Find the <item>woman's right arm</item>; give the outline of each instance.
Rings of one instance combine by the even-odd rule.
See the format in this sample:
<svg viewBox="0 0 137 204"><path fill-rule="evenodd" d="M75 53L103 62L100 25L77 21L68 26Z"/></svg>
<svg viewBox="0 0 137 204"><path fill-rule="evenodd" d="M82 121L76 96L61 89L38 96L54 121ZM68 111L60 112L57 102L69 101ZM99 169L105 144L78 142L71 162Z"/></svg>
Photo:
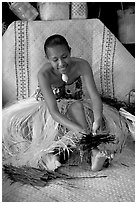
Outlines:
<svg viewBox="0 0 137 204"><path fill-rule="evenodd" d="M70 120L64 115L60 113L58 108L55 96L53 93L49 80L49 78L48 73L45 74L41 69L38 74L38 79L41 90L47 106L51 115L55 121L63 125L70 130L74 131L75 132L80 132L85 133L82 127L78 124Z"/></svg>

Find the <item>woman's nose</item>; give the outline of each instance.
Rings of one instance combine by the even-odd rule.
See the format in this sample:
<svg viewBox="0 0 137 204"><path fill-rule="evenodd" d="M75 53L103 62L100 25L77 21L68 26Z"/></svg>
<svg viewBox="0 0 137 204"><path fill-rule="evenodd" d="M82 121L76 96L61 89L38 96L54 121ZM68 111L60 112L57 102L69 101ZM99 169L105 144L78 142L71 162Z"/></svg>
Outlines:
<svg viewBox="0 0 137 204"><path fill-rule="evenodd" d="M58 64L59 62L59 66L63 66L64 64L63 60L61 59L59 59Z"/></svg>

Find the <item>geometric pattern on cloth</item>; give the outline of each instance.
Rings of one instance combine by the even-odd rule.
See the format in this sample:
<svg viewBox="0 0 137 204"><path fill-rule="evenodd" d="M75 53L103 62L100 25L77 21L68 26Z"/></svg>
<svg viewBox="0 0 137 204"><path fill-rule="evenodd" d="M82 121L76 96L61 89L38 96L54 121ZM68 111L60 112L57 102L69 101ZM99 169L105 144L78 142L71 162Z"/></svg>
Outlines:
<svg viewBox="0 0 137 204"><path fill-rule="evenodd" d="M71 53L72 57L82 58L88 61L92 68L97 89L101 95L107 98L115 98L119 101L129 102L128 95L135 87L134 79L135 73L135 59L124 47L109 30L102 22L97 19L80 19L78 20L69 20L47 21L18 21L11 24L3 35L3 52L2 56L3 64L2 62L3 80L3 100L7 103L29 97L35 92L38 84L37 75L40 68L44 66L48 61L45 56L43 45L47 37L54 34L60 34L66 37L72 50Z"/></svg>
<svg viewBox="0 0 137 204"><path fill-rule="evenodd" d="M25 99L29 97L30 95L30 75L29 66L28 47L28 22L19 21L15 21L14 23L15 39L15 63L16 81L16 92L17 100Z"/></svg>
<svg viewBox="0 0 137 204"><path fill-rule="evenodd" d="M81 2L72 2L71 7L71 16L72 20L74 18L87 18L87 3Z"/></svg>
<svg viewBox="0 0 137 204"><path fill-rule="evenodd" d="M107 29L104 25L103 36L102 43L102 47L100 65L100 77L101 93L103 97L115 98L114 81L114 76L113 74L115 53L116 43L116 37L111 33L109 29Z"/></svg>

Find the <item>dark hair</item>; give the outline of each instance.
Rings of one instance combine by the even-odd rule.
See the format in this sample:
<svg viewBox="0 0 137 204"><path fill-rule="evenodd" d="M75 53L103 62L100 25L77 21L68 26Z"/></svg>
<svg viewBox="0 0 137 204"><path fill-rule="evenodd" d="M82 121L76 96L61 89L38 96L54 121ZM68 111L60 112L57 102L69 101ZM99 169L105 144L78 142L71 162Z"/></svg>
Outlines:
<svg viewBox="0 0 137 204"><path fill-rule="evenodd" d="M69 52L71 49L68 44L67 40L62 36L58 34L54 34L56 35L53 35L47 38L44 45L44 50L47 56L47 48L52 47L58 45L64 45L68 48Z"/></svg>

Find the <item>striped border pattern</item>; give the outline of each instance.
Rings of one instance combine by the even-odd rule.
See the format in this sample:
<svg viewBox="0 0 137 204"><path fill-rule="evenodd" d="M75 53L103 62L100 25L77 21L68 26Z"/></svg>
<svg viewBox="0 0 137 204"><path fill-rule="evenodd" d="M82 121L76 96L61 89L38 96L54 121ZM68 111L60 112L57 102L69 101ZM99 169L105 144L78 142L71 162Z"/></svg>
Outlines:
<svg viewBox="0 0 137 204"><path fill-rule="evenodd" d="M102 96L108 98L115 98L114 81L113 70L114 72L114 60L115 56L116 42L116 37L111 33L109 29L108 29L104 26L103 34L102 47L101 57L100 72L101 91Z"/></svg>
<svg viewBox="0 0 137 204"><path fill-rule="evenodd" d="M19 21L15 21L14 25L15 39L15 64L16 82L16 92L17 100L25 99L29 97L30 95L30 74L29 65L28 46L28 22Z"/></svg>

